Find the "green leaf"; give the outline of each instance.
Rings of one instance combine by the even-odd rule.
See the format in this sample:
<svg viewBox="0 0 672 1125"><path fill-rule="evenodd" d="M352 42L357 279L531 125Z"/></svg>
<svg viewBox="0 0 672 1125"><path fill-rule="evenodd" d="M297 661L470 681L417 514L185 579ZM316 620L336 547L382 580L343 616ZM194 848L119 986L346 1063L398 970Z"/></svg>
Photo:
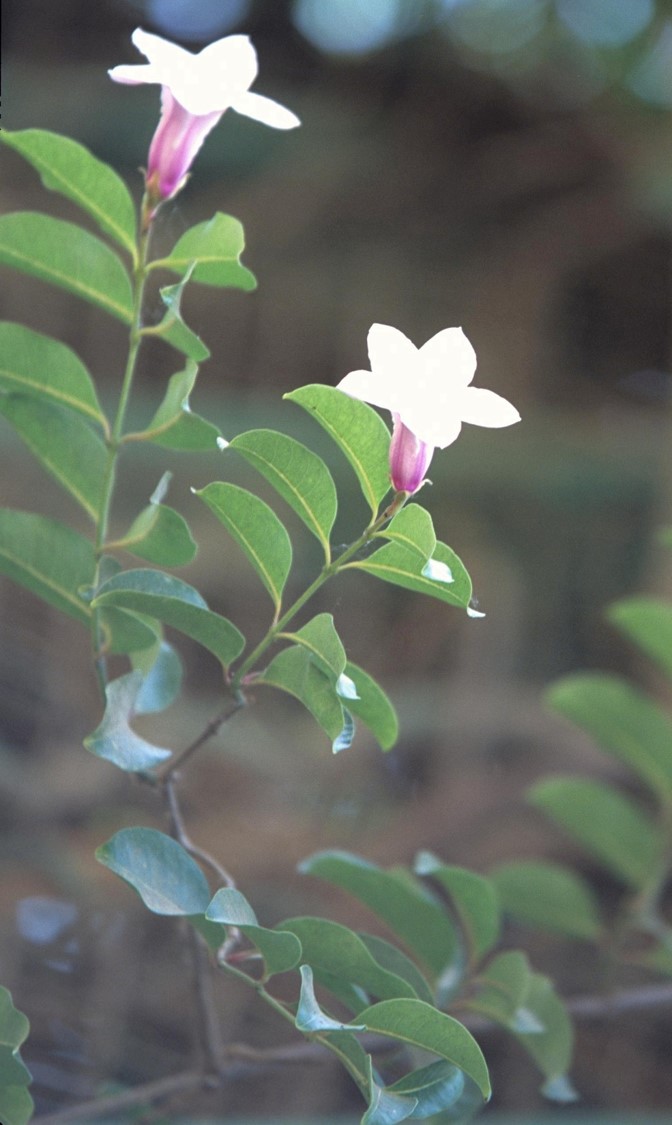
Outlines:
<svg viewBox="0 0 672 1125"><path fill-rule="evenodd" d="M496 890L491 881L473 872L460 867L445 864L437 857L426 850L417 855L414 866L416 874L435 878L448 893L470 952L472 962L476 962L497 943L500 931L500 909Z"/></svg>
<svg viewBox="0 0 672 1125"><path fill-rule="evenodd" d="M604 749L628 765L667 803L672 802L672 724L666 714L643 693L619 677L603 673L587 672L565 677L553 685L546 695L549 705L593 736Z"/></svg>
<svg viewBox="0 0 672 1125"><path fill-rule="evenodd" d="M417 1099L412 1096L408 1097L392 1092L378 1083L375 1077L371 1057L367 1055L368 1073L368 1108L361 1120L361 1125L393 1125L409 1118L413 1113L418 1104Z"/></svg>
<svg viewBox="0 0 672 1125"><path fill-rule="evenodd" d="M434 1000L432 992L425 978L416 965L396 946L378 936L360 932L359 937L379 965L383 968L406 981L410 986L417 997L431 1004Z"/></svg>
<svg viewBox="0 0 672 1125"><path fill-rule="evenodd" d="M435 975L442 974L454 965L457 952L456 934L452 923L436 899L410 878L401 879L395 872L386 871L350 853L333 850L316 853L301 863L298 869L303 873L317 876L350 892L387 923L390 928L421 960Z"/></svg>
<svg viewBox="0 0 672 1125"><path fill-rule="evenodd" d="M321 425L337 444L352 466L358 478L364 496L375 516L382 498L390 491L389 458L390 433L382 420L371 407L335 388L314 384L296 390L284 396L304 408Z"/></svg>
<svg viewBox="0 0 672 1125"><path fill-rule="evenodd" d="M477 985L477 992L465 1002L469 1009L483 1014L488 1018L512 1030L525 1028L527 1034L541 1032L544 1028L525 1006L532 976L527 956L520 951L510 950L495 956L473 982Z"/></svg>
<svg viewBox="0 0 672 1125"><path fill-rule="evenodd" d="M116 833L111 839L96 850L96 858L135 889L151 912L161 915L175 915L186 916L205 913L211 896L207 881L200 868L187 852L177 841L154 829L148 828L125 828Z"/></svg>
<svg viewBox="0 0 672 1125"><path fill-rule="evenodd" d="M276 431L260 429L249 431L236 437L229 443L229 447L242 455L253 467L257 469L291 507L322 545L327 562L331 559L329 538L337 512L337 496L332 476L322 460L304 445L294 439Z"/></svg>
<svg viewBox="0 0 672 1125"><path fill-rule="evenodd" d="M657 826L642 811L624 796L602 783L581 778L565 777L550 777L533 786L526 794L531 803L553 818L567 831L576 838L611 871L628 884L636 888L642 886L649 880L660 855L662 844Z"/></svg>
<svg viewBox="0 0 672 1125"><path fill-rule="evenodd" d="M300 965L301 983L300 997L295 1020L295 1026L302 1032L361 1031L366 1030L365 1025L361 1024L354 1025L335 1020L326 1014L320 1006L315 996L314 990L312 969L306 964Z"/></svg>
<svg viewBox="0 0 672 1125"><path fill-rule="evenodd" d="M292 549L288 534L279 519L266 503L245 489L226 482L215 482L195 492L204 502L229 532L246 556L271 596L276 612L280 610L283 589L288 576L292 560Z"/></svg>
<svg viewBox="0 0 672 1125"><path fill-rule="evenodd" d="M133 667L142 673L143 679L135 700L134 709L136 714L145 714L161 712L169 707L179 696L182 680L182 666L179 656L172 646L159 638L155 645L150 649L132 653Z"/></svg>
<svg viewBox="0 0 672 1125"><path fill-rule="evenodd" d="M101 503L103 481L107 463L107 451L102 441L76 413L42 399L20 394L0 394L0 412L14 428L40 463L73 497L84 509L92 520L96 521Z"/></svg>
<svg viewBox="0 0 672 1125"><path fill-rule="evenodd" d="M108 545L108 549L123 549L136 556L164 567L178 567L186 565L194 559L198 549L185 520L176 510L162 504L151 502L135 519L123 538Z"/></svg>
<svg viewBox="0 0 672 1125"><path fill-rule="evenodd" d="M345 719L342 707L333 684L317 667L306 649L296 644L279 652L255 682L272 686L297 698L310 712L334 744L334 749L343 749L339 742L345 727Z"/></svg>
<svg viewBox="0 0 672 1125"><path fill-rule="evenodd" d="M416 503L411 503L404 506L393 518L387 526L377 533L378 537L384 538L398 543L419 555L424 562L432 558L436 547L436 537L431 516L426 510Z"/></svg>
<svg viewBox="0 0 672 1125"><path fill-rule="evenodd" d="M210 351L197 335L186 325L181 314L181 301L183 292L193 272L190 268L179 283L161 288L160 295L167 311L160 323L154 326L145 327L140 334L144 336L152 336L161 339L194 361L199 363L210 357Z"/></svg>
<svg viewBox="0 0 672 1125"><path fill-rule="evenodd" d="M93 603L94 607L111 605L146 614L159 620L190 637L215 655L226 669L241 654L246 641L236 627L225 618L209 610L205 601L194 588L174 577L155 570L143 569L122 572L102 585Z"/></svg>
<svg viewBox="0 0 672 1125"><path fill-rule="evenodd" d="M301 944L296 936L280 927L272 930L260 926L252 907L240 892L233 888L222 888L215 895L206 912L206 918L224 925L236 926L246 936L262 955L265 965L265 977L288 971L296 967L301 957Z"/></svg>
<svg viewBox="0 0 672 1125"><path fill-rule="evenodd" d="M0 216L0 262L53 285L61 287L130 325L133 318L133 305L129 277L117 255L97 238L78 226L50 216L31 212L16 212Z"/></svg>
<svg viewBox="0 0 672 1125"><path fill-rule="evenodd" d="M346 662L345 674L354 684L358 696L347 698L347 708L370 729L384 751L391 749L397 741L399 727L397 715L391 702L381 687L370 675L357 665L351 662Z"/></svg>
<svg viewBox="0 0 672 1125"><path fill-rule="evenodd" d="M125 771L134 772L143 772L151 769L171 756L171 752L153 745L138 736L131 728L130 722L135 710L135 702L144 677L140 671L134 671L108 683L105 689L106 706L102 722L84 741L85 748L98 757L108 761Z"/></svg>
<svg viewBox="0 0 672 1125"><path fill-rule="evenodd" d="M17 1050L26 1039L29 1033L30 1025L27 1017L14 1006L11 993L4 987L0 985L0 1044Z"/></svg>
<svg viewBox="0 0 672 1125"><path fill-rule="evenodd" d="M51 605L88 626L91 610L79 593L80 589L90 586L94 582L95 562L93 546L87 539L57 521L36 514L0 509L0 572L33 592Z"/></svg>
<svg viewBox="0 0 672 1125"><path fill-rule="evenodd" d="M555 992L551 981L541 974L531 973L525 998L525 1006L543 1030L530 1034L514 1030L514 1035L534 1060L546 1079L541 1091L550 1099L565 1102L575 1101L577 1096L567 1077L567 1072L571 1062L573 1047L573 1029L565 1008Z"/></svg>
<svg viewBox="0 0 672 1125"><path fill-rule="evenodd" d="M184 371L178 372L171 377L163 400L148 426L146 430L127 434L123 441L149 441L162 447L182 451L200 451L213 452L217 447L217 442L220 432L217 427L191 411L189 400L198 372L198 366L189 360Z"/></svg>
<svg viewBox="0 0 672 1125"><path fill-rule="evenodd" d="M40 129L28 129L16 132L3 131L0 139L30 162L40 175L45 187L62 194L91 215L102 230L113 238L136 259L136 224L134 203L123 181L111 167L95 157L83 146L70 138Z"/></svg>
<svg viewBox="0 0 672 1125"><path fill-rule="evenodd" d="M78 356L61 342L16 323L0 321L0 390L19 392L37 396L55 404L76 410L95 422L106 424L91 377Z"/></svg>
<svg viewBox="0 0 672 1125"><path fill-rule="evenodd" d="M16 1086L24 1087L30 1084L32 1080L30 1073L16 1051L0 1044L0 1088Z"/></svg>
<svg viewBox="0 0 672 1125"><path fill-rule="evenodd" d="M4 1125L26 1125L32 1119L34 1111L34 1102L24 1087L8 1086L0 1089L0 1119Z"/></svg>
<svg viewBox="0 0 672 1125"><path fill-rule="evenodd" d="M662 670L668 677L672 677L672 606L669 602L653 597L641 595L616 602L609 607L606 614L608 620L613 624L627 637L641 648Z"/></svg>
<svg viewBox="0 0 672 1125"><path fill-rule="evenodd" d="M340 570L359 569L390 583L417 592L427 594L451 605L465 608L469 605L472 595L472 586L468 573L455 553L445 544L437 542L432 559L425 563L417 551L395 541L384 545L365 559L347 563Z"/></svg>
<svg viewBox="0 0 672 1125"><path fill-rule="evenodd" d="M221 287L234 287L247 291L255 290L257 283L254 275L240 263L240 257L245 245L243 228L240 222L232 217L219 212L208 221L197 224L188 230L181 236L168 257L150 262L150 269L167 269L178 274L183 274L195 263L191 280L205 284Z"/></svg>
<svg viewBox="0 0 672 1125"><path fill-rule="evenodd" d="M498 890L503 910L522 922L574 937L597 941L602 930L595 899L587 884L572 871L555 863L539 861L518 861L499 865L490 872L490 877Z"/></svg>
<svg viewBox="0 0 672 1125"><path fill-rule="evenodd" d="M417 997L414 989L405 979L388 971L378 964L360 937L347 927L325 919L310 917L299 917L286 920L279 924L280 929L294 933L300 942L302 950L301 958L303 963L308 963L316 974L322 970L359 987L369 995L381 999L404 997Z"/></svg>
<svg viewBox="0 0 672 1125"><path fill-rule="evenodd" d="M307 650L317 666L334 686L345 669L346 661L345 650L336 631L332 614L320 613L295 633L284 633L279 635L295 642Z"/></svg>
<svg viewBox="0 0 672 1125"><path fill-rule="evenodd" d="M489 1099L491 1090L487 1066L480 1048L471 1034L459 1021L420 1000L406 998L382 1001L361 1012L358 1017L370 1032L384 1035L437 1054L456 1066L476 1082L485 1100Z"/></svg>
<svg viewBox="0 0 672 1125"><path fill-rule="evenodd" d="M99 622L104 638L103 649L110 654L137 654L153 649L162 628L158 622L148 617L132 613L110 606L104 609L99 609Z"/></svg>
<svg viewBox="0 0 672 1125"><path fill-rule="evenodd" d="M410 1073L387 1088L388 1093L392 1092L414 1098L417 1104L410 1116L414 1120L423 1119L455 1105L462 1096L465 1086L464 1072L445 1061L441 1060Z"/></svg>

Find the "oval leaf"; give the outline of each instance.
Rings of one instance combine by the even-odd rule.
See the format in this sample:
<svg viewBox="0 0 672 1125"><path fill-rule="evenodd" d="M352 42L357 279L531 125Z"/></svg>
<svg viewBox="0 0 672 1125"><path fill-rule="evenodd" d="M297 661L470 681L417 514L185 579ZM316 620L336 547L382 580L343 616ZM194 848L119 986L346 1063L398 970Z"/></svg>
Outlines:
<svg viewBox="0 0 672 1125"><path fill-rule="evenodd" d="M108 761L125 771L134 772L143 772L151 769L171 756L171 751L154 746L138 736L130 727L130 721L135 709L135 702L144 677L140 671L133 671L107 684L105 689L106 705L104 716L98 728L84 740L84 747L98 757Z"/></svg>
<svg viewBox="0 0 672 1125"><path fill-rule="evenodd" d="M662 843L657 826L629 800L605 784L581 778L563 777L552 777L543 780L528 791L529 801L550 816L602 861L607 868L628 884L637 887L643 886L651 877L652 871L659 859Z"/></svg>
<svg viewBox="0 0 672 1125"><path fill-rule="evenodd" d="M519 861L499 865L490 872L490 876L498 891L503 910L522 922L574 937L597 941L602 932L596 902L587 884L572 871L557 864L538 861Z"/></svg>
<svg viewBox="0 0 672 1125"><path fill-rule="evenodd" d="M672 677L672 604L661 599L647 596L639 596L618 601L610 606L606 615L609 621L653 659L668 677Z"/></svg>
<svg viewBox="0 0 672 1125"><path fill-rule="evenodd" d="M264 960L266 977L291 970L297 965L301 957L301 946L297 936L282 929L270 930L259 925L252 907L240 892L233 888L222 888L215 895L206 912L206 918L222 924L235 926L242 931L261 954Z"/></svg>
<svg viewBox="0 0 672 1125"><path fill-rule="evenodd" d="M177 284L160 288L161 299L166 307L166 312L160 324L142 329L142 335L158 337L168 343L191 359L199 363L210 357L210 351L197 335L186 325L181 314L181 302L183 291L193 271L187 271L184 278Z"/></svg>
<svg viewBox="0 0 672 1125"><path fill-rule="evenodd" d="M266 503L245 489L229 483L215 482L196 492L229 532L245 554L271 596L277 613L280 609L283 589L292 563L292 549L288 534L276 515Z"/></svg>
<svg viewBox="0 0 672 1125"><path fill-rule="evenodd" d="M126 828L118 832L106 843L98 848L95 853L98 861L118 875L134 888L150 911L160 915L185 915L204 914L211 897L206 877L193 859L177 841L154 829L146 828Z"/></svg>
<svg viewBox="0 0 672 1125"><path fill-rule="evenodd" d="M136 556L161 566L174 568L186 565L193 560L197 552L197 546L192 536L188 525L182 516L172 508L158 503L150 503L136 518L123 538L108 545L107 549L123 549Z"/></svg>
<svg viewBox="0 0 672 1125"><path fill-rule="evenodd" d="M437 880L447 892L459 921L473 962L477 961L497 943L500 931L500 912L496 889L489 880L473 872L460 867L445 864L430 852L419 852L413 868L417 874L431 877Z"/></svg>
<svg viewBox="0 0 672 1125"><path fill-rule="evenodd" d="M189 399L199 370L195 363L188 362L185 370L174 374L170 379L162 402L146 429L125 435L124 441L149 441L162 447L185 451L214 451L217 447L217 443L220 433L218 428L190 410Z"/></svg>
<svg viewBox="0 0 672 1125"><path fill-rule="evenodd" d="M93 606L118 606L154 617L190 637L214 654L226 669L241 653L246 642L238 629L227 619L209 610L205 601L194 588L174 577L158 571L146 569L122 572L101 586Z"/></svg>
<svg viewBox="0 0 672 1125"><path fill-rule="evenodd" d="M386 751L392 748L397 740L399 728L397 715L393 705L381 687L368 673L352 662L346 662L345 673L355 686L356 696L347 698L347 708L371 730L382 749Z"/></svg>
<svg viewBox="0 0 672 1125"><path fill-rule="evenodd" d="M221 287L234 287L247 291L255 290L257 283L254 275L240 263L240 257L245 245L243 228L240 222L232 217L219 212L208 221L197 224L188 230L181 236L168 257L150 262L150 269L167 269L181 275L193 265L192 280L205 284Z"/></svg>
<svg viewBox="0 0 672 1125"><path fill-rule="evenodd" d="M415 1120L425 1118L454 1106L462 1096L465 1086L464 1072L445 1061L441 1060L412 1072L388 1087L387 1091L416 1099L416 1106L410 1117Z"/></svg>
<svg viewBox="0 0 672 1125"><path fill-rule="evenodd" d="M161 639L154 646L139 652L132 651L132 666L143 674L142 682L133 706L136 714L158 713L168 708L179 696L182 679L182 665L178 654L169 644Z"/></svg>
<svg viewBox="0 0 672 1125"><path fill-rule="evenodd" d="M135 209L133 201L124 183L113 169L92 155L84 146L69 138L45 130L29 129L15 132L2 131L1 140L31 163L40 175L44 186L65 196L91 215L102 230L116 240L134 259L136 254Z"/></svg>
<svg viewBox="0 0 672 1125"><path fill-rule="evenodd" d="M345 669L346 661L345 650L336 631L332 614L323 613L317 615L296 633L284 633L278 635L294 641L309 652L315 663L334 686Z"/></svg>
<svg viewBox="0 0 672 1125"><path fill-rule="evenodd" d="M359 569L390 583L417 592L427 594L448 604L464 608L468 608L472 595L472 586L468 573L455 553L445 544L437 542L432 559L423 565L423 560L419 553L399 542L390 542L376 551L366 559L348 563L339 569ZM429 564L435 564L432 570Z"/></svg>
<svg viewBox="0 0 672 1125"><path fill-rule="evenodd" d="M41 399L26 395L8 394L0 396L0 412L14 428L40 463L70 493L95 523L98 517L107 462L107 452L104 444L84 421L74 412Z"/></svg>
<svg viewBox="0 0 672 1125"><path fill-rule="evenodd" d="M0 262L53 285L61 287L130 325L133 318L132 296L129 278L119 258L99 239L76 225L38 213L18 212L0 216Z"/></svg>
<svg viewBox="0 0 672 1125"><path fill-rule="evenodd" d="M304 445L292 438L272 430L253 430L238 436L229 443L229 447L239 453L261 473L291 507L322 545L328 563L330 559L329 538L337 512L337 500L336 489L330 473L323 461Z"/></svg>
<svg viewBox="0 0 672 1125"><path fill-rule="evenodd" d="M345 727L345 720L342 707L333 684L316 666L309 653L305 648L295 645L278 653L255 683L267 684L294 696L308 709L333 743L338 742Z"/></svg>
<svg viewBox="0 0 672 1125"><path fill-rule="evenodd" d="M37 514L0 509L0 571L36 594L54 607L88 625L91 613L89 605L81 598L80 589L92 586L95 574L95 557L92 543L63 524Z"/></svg>
<svg viewBox="0 0 672 1125"><path fill-rule="evenodd" d="M384 1000L361 1012L358 1017L370 1032L386 1035L437 1054L456 1066L475 1081L486 1101L492 1092L486 1063L480 1048L471 1034L459 1021L420 1000L412 999Z"/></svg>
<svg viewBox="0 0 672 1125"><path fill-rule="evenodd" d="M358 478L364 496L373 514L377 513L380 502L391 488L388 465L390 433L382 420L371 407L335 388L314 384L296 390L284 396L304 408L321 425L337 444L351 464Z"/></svg>
<svg viewBox="0 0 672 1125"><path fill-rule="evenodd" d="M77 355L59 341L16 323L0 322L0 390L24 393L41 397L60 406L68 407L99 423L106 424L90 375Z"/></svg>
<svg viewBox="0 0 672 1125"><path fill-rule="evenodd" d="M393 518L385 528L377 533L379 537L398 542L403 546L418 554L424 562L432 558L436 547L436 537L431 516L426 510L416 503L411 503L405 505Z"/></svg>

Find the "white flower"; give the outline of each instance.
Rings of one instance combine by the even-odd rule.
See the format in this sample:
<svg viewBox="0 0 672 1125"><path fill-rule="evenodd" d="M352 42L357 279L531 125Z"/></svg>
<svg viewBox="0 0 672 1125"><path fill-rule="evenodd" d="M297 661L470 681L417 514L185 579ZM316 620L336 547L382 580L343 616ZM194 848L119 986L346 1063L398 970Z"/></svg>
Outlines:
<svg viewBox="0 0 672 1125"><path fill-rule="evenodd" d="M108 72L113 80L128 84L159 84L162 88L162 116L150 147L146 182L152 185L160 199L167 198L179 190L204 139L225 111L229 108L276 128L289 130L300 124L297 116L273 100L250 91L258 70L256 53L247 35L235 35L220 39L194 54L158 36L136 29L132 37L133 44L150 60L147 64L116 66Z"/></svg>
<svg viewBox="0 0 672 1125"><path fill-rule="evenodd" d="M508 426L520 420L519 412L505 399L492 391L471 386L476 368L476 354L461 328L450 328L439 332L419 349L398 329L375 323L368 333L368 347L371 369L351 372L337 385L341 390L370 404L390 410L395 421L390 453L391 480L397 491L415 492L421 485L435 448L444 448L456 440L464 422L494 428Z"/></svg>

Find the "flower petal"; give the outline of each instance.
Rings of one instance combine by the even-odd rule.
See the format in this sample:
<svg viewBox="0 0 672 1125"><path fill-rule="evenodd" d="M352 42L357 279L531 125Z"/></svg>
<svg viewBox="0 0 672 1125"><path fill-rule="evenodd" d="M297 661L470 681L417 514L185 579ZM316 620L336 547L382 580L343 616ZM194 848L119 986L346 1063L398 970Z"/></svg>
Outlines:
<svg viewBox="0 0 672 1125"><path fill-rule="evenodd" d="M395 402L396 393L393 384L389 382L381 375L367 370L357 370L348 374L337 384L337 388L349 395L373 405L395 412L397 408Z"/></svg>
<svg viewBox="0 0 672 1125"><path fill-rule="evenodd" d="M465 387L472 382L476 369L477 361L473 347L461 328L455 327L440 331L431 338L420 348L419 352L424 373L430 385L444 384L448 379L452 388Z"/></svg>
<svg viewBox="0 0 672 1125"><path fill-rule="evenodd" d="M109 77L120 83L133 85L149 83L156 83L160 81L152 64L127 65L123 64L107 70Z"/></svg>
<svg viewBox="0 0 672 1125"><path fill-rule="evenodd" d="M508 426L520 421L520 414L510 402L494 392L484 388L466 387L460 398L459 410L463 421L468 423L490 428L498 428Z"/></svg>
<svg viewBox="0 0 672 1125"><path fill-rule="evenodd" d="M398 384L401 389L417 368L418 350L409 338L399 330L391 326L375 323L370 328L367 339L369 356L372 370L384 376L386 380Z"/></svg>
<svg viewBox="0 0 672 1125"><path fill-rule="evenodd" d="M160 76L156 81L163 82L171 72L185 65L189 65L189 60L194 58L193 54L180 46L151 33L146 32L141 28L136 28L131 37L133 44L148 60Z"/></svg>
<svg viewBox="0 0 672 1125"><path fill-rule="evenodd" d="M406 403L400 413L405 424L422 442L442 449L453 443L459 435L462 427L462 420L452 404L446 407L435 401L420 400L413 403Z"/></svg>
<svg viewBox="0 0 672 1125"><path fill-rule="evenodd" d="M235 111L269 126L285 130L294 128L301 124L300 120L295 114L272 99L249 91L236 96L236 100L230 104Z"/></svg>

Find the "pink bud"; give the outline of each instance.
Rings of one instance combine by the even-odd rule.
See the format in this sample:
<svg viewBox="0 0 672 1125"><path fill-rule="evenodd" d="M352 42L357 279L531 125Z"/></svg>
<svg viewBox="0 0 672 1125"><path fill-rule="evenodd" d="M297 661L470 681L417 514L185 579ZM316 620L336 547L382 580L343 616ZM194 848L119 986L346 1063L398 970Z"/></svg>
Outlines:
<svg viewBox="0 0 672 1125"><path fill-rule="evenodd" d="M394 490L414 494L425 482L425 474L431 461L435 447L418 439L402 421L398 413L393 413L393 431L390 449L390 474Z"/></svg>

